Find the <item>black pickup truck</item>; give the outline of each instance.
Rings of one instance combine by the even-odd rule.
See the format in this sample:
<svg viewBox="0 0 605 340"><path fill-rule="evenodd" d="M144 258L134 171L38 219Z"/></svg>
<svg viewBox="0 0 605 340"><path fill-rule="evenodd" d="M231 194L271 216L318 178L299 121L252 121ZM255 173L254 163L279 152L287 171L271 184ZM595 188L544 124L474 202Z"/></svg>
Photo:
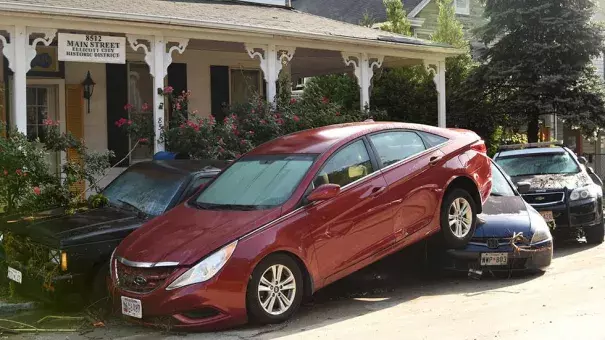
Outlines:
<svg viewBox="0 0 605 340"><path fill-rule="evenodd" d="M602 182L591 169L587 168L585 158L576 156L569 148L560 143L543 142L539 143L504 146L494 155L494 160L511 178L518 187L524 199L536 209L553 228L553 234L569 236L583 234L589 244L601 244L604 240L605 230L603 216L603 199Z"/></svg>
<svg viewBox="0 0 605 340"><path fill-rule="evenodd" d="M20 294L32 296L54 303L57 297L68 297L62 301L93 302L107 295L108 263L112 253L121 240L147 221L166 212L192 195L219 173L226 163L218 161L166 160L141 162L131 166L110 183L101 193L108 199L108 204L100 208L84 210L74 214L65 214L64 209L51 209L37 213L34 220L4 218L0 227L12 240L4 238L4 246L8 248L10 241L12 254L8 257L8 276Z"/></svg>

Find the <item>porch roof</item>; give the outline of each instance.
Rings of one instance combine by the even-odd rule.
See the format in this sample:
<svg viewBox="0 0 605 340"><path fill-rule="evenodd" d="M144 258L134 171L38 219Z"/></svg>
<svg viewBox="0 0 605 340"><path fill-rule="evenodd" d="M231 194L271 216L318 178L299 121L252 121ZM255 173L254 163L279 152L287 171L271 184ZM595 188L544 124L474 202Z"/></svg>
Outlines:
<svg viewBox="0 0 605 340"><path fill-rule="evenodd" d="M53 16L60 16L95 19L116 20L123 22L132 22L204 28L274 35L285 37L321 40L327 42L350 43L379 46L387 48L421 52L437 53L445 56L460 54L458 50L448 46L410 37L404 37L396 34L342 22L306 13L291 9L240 3L222 0L211 1L205 0L131 0L118 2L114 0L14 0L4 1L0 0L0 12L7 12Z"/></svg>

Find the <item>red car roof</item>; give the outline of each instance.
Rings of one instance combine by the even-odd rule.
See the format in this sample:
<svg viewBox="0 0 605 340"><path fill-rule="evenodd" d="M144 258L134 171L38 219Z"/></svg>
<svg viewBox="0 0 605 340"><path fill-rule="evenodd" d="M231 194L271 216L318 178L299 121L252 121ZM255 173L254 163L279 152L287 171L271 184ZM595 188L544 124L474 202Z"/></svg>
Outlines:
<svg viewBox="0 0 605 340"><path fill-rule="evenodd" d="M283 136L263 144L251 151L248 155L287 154L321 154L327 151L333 146L338 143L345 143L358 137L366 134L383 130L396 129L409 129L423 131L439 135L448 138L452 138L460 134L455 131L424 125L406 123L388 122L361 122L359 123L352 123L333 125L312 129L302 131Z"/></svg>

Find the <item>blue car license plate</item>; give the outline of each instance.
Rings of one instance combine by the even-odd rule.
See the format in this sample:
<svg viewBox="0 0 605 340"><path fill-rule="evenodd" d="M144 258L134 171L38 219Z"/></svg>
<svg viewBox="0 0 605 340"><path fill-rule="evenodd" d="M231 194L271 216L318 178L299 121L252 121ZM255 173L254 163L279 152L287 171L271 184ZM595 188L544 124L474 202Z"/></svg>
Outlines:
<svg viewBox="0 0 605 340"><path fill-rule="evenodd" d="M500 266L507 265L508 263L508 253L481 253L481 257L480 261L482 266Z"/></svg>

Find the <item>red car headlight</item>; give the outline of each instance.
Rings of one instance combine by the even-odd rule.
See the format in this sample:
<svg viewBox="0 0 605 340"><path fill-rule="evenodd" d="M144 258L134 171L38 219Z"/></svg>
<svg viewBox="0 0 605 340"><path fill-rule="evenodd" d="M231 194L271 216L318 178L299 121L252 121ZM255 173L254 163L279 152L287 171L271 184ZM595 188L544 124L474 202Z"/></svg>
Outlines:
<svg viewBox="0 0 605 340"><path fill-rule="evenodd" d="M205 282L215 276L227 262L233 253L237 245L237 240L215 252L188 270L170 284L166 289L171 290L193 284Z"/></svg>

